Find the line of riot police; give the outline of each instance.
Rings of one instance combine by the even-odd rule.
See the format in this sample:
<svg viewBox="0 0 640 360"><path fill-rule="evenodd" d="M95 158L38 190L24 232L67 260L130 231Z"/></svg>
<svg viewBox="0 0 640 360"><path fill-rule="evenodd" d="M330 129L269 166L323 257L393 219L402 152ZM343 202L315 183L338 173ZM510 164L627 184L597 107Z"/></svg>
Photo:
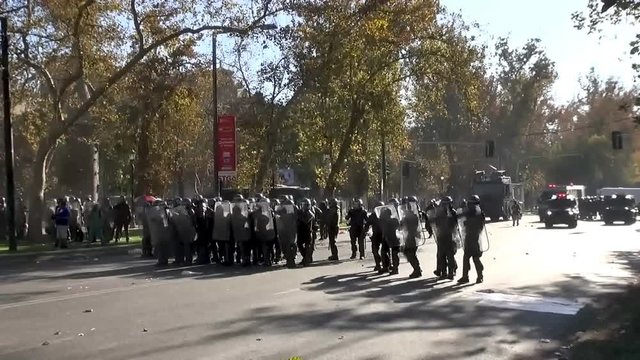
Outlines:
<svg viewBox="0 0 640 360"><path fill-rule="evenodd" d="M136 207L143 226L143 256L157 258L159 267L168 265L169 259L173 255L176 265L187 265L194 262L193 255L197 264L221 263L228 266L239 263L245 266L258 265L270 266L284 258L287 267L294 269L297 252L303 257L299 265L306 266L313 262L313 255L320 221L330 214L334 207L330 205L325 214L308 198L301 201L300 206L296 206L290 196L281 202L277 200L272 201L258 193L255 199L246 199L239 194L231 201L224 201L220 198L206 199L199 197L193 200L183 199L175 199L170 203L159 201L152 203L143 202ZM337 217L334 225L329 221L323 221L330 240L337 237L338 224Z"/></svg>
<svg viewBox="0 0 640 360"><path fill-rule="evenodd" d="M376 264L374 270L381 274L398 274L399 252L403 253L413 269L410 278L422 277L422 270L416 254L419 246L425 244L427 238L435 237L437 249L435 275L442 279L454 279L458 268L455 257L457 249L464 248L463 273L458 283L469 283L470 260L473 260L476 270L478 283L483 281L483 265L480 260L482 253L488 250L488 241L485 228L485 216L480 207L480 198L475 194L465 204L463 208L454 209L451 198L447 196L437 200L432 200L421 210L416 196L406 197L400 202L396 199L391 199L386 205L380 202L376 203L373 212L367 217L365 231L371 230L371 238L373 257ZM353 248L355 234L359 233L357 229L355 232L351 231ZM360 201L356 201L356 211L361 205Z"/></svg>

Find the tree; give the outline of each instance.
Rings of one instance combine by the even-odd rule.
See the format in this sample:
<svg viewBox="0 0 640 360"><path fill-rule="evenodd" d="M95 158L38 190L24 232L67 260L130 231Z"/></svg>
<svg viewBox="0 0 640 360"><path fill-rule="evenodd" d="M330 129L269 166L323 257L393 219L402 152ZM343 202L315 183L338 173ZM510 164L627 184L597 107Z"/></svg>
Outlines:
<svg viewBox="0 0 640 360"><path fill-rule="evenodd" d="M640 3L635 0L618 0L614 1L608 0L589 0L587 6L586 11L578 11L572 14L574 24L577 29L589 31L587 33L601 33L605 24L611 24L618 25L626 22L630 27L637 27L640 22ZM636 60L640 55L640 32L636 34L634 41L629 42L630 55ZM640 72L640 64L636 62L632 66L636 72Z"/></svg>
<svg viewBox="0 0 640 360"><path fill-rule="evenodd" d="M202 32L211 31L243 35L258 30L264 22L278 11L276 2L263 2L213 3L209 1L184 0L171 2L161 1L150 1L140 4L134 0L127 3L122 1L68 0L43 1L5 1L5 14L10 14L13 20L11 32L16 35L11 44L17 64L14 68L19 82L35 82L47 104L48 111L39 121L43 130L38 138L31 171L30 229L40 229L47 165L56 146L78 122L87 117L92 109L101 102L106 93L117 84L151 53L166 51L166 46L184 41L196 41ZM30 236L40 237L40 232L35 230ZM206 14L202 9L210 10Z"/></svg>

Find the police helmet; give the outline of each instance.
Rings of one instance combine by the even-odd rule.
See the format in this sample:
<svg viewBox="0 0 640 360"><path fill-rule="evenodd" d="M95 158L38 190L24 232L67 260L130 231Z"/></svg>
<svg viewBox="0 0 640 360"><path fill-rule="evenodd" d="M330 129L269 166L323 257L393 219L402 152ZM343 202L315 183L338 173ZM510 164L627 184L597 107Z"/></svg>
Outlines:
<svg viewBox="0 0 640 360"><path fill-rule="evenodd" d="M274 206L282 204L281 203L281 201L279 199L275 198L272 201L272 203ZM270 199L265 199L268 200Z"/></svg>
<svg viewBox="0 0 640 360"><path fill-rule="evenodd" d="M479 204L480 202L480 198L479 196L474 194L474 195L471 196L468 201L469 204Z"/></svg>
<svg viewBox="0 0 640 360"><path fill-rule="evenodd" d="M303 200L302 198L301 205L302 207L306 208L310 207L311 203L309 199L308 198L304 198Z"/></svg>
<svg viewBox="0 0 640 360"><path fill-rule="evenodd" d="M263 203L270 204L270 200L267 198L263 196L264 197L259 198L257 202L259 203Z"/></svg>
<svg viewBox="0 0 640 360"><path fill-rule="evenodd" d="M375 201L374 203L374 207L377 207L384 206L384 202L380 201Z"/></svg>
<svg viewBox="0 0 640 360"><path fill-rule="evenodd" d="M362 200L358 198L355 198L353 199L354 203L354 207L361 208L363 206L363 202Z"/></svg>
<svg viewBox="0 0 640 360"><path fill-rule="evenodd" d="M451 204L453 202L453 198L452 200L451 196L445 196L441 198L441 203L446 204Z"/></svg>
<svg viewBox="0 0 640 360"><path fill-rule="evenodd" d="M418 198L415 196L409 196L408 199L409 202L418 203Z"/></svg>
<svg viewBox="0 0 640 360"><path fill-rule="evenodd" d="M329 206L337 206L338 204L338 203L337 199L333 198L334 199L330 199L329 202Z"/></svg>
<svg viewBox="0 0 640 360"><path fill-rule="evenodd" d="M234 202L238 202L244 200L244 196L241 194L236 194L235 196L234 194L233 200Z"/></svg>
<svg viewBox="0 0 640 360"><path fill-rule="evenodd" d="M397 206L399 205L399 203L398 199L394 198L391 199L387 202L392 205Z"/></svg>

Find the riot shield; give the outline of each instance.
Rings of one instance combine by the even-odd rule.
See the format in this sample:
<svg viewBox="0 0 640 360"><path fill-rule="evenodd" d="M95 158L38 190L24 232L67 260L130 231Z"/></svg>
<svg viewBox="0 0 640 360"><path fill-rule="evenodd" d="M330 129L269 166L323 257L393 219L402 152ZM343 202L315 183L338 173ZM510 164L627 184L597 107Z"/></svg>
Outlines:
<svg viewBox="0 0 640 360"><path fill-rule="evenodd" d="M450 237L454 242L459 250L462 246L462 239L458 224L454 217L457 215L454 211L443 206L437 206L431 214L432 217L429 220L437 243L442 239L446 239Z"/></svg>
<svg viewBox="0 0 640 360"><path fill-rule="evenodd" d="M275 232L273 214L269 203L256 203L256 209L254 213L254 230L258 239L261 241L270 241L275 239Z"/></svg>
<svg viewBox="0 0 640 360"><path fill-rule="evenodd" d="M156 205L148 208L147 213L147 222L149 229L149 233L151 238L151 242L154 248L163 245L169 244L171 237L171 233L168 228L169 226L169 221L167 212L164 206Z"/></svg>
<svg viewBox="0 0 640 360"><path fill-rule="evenodd" d="M400 246L402 245L400 241L402 240L403 236L399 228L401 219L397 210L394 205L387 205L383 206L375 207L374 211L380 222L380 225L383 232L384 237L388 243L389 246Z"/></svg>
<svg viewBox="0 0 640 360"><path fill-rule="evenodd" d="M276 224L278 232L278 236L281 244L286 245L292 245L296 243L297 233L297 216L294 205L277 205L275 208Z"/></svg>
<svg viewBox="0 0 640 360"><path fill-rule="evenodd" d="M484 252L488 250L489 246L487 235L486 227L484 224L484 220L481 216L482 212L480 206L476 205L473 209L466 209L458 219L458 224L459 234L465 247L465 251L473 252Z"/></svg>
<svg viewBox="0 0 640 360"><path fill-rule="evenodd" d="M416 203L410 203L403 205L399 208L400 226L402 243L405 247L412 248L422 245L422 226L419 218L420 214Z"/></svg>
<svg viewBox="0 0 640 360"><path fill-rule="evenodd" d="M181 243L190 243L194 241L196 233L194 225L189 212L186 206L180 206L169 209L170 216L169 219L170 223L174 226L178 236Z"/></svg>
<svg viewBox="0 0 640 360"><path fill-rule="evenodd" d="M225 201L226 202L219 202L215 203L214 211L213 241L230 241L231 234L230 233L231 229L230 220L230 203Z"/></svg>
<svg viewBox="0 0 640 360"><path fill-rule="evenodd" d="M236 202L231 205L231 221L233 233L234 240L240 242L245 242L249 240L251 236L249 221L249 208L247 203L243 202Z"/></svg>

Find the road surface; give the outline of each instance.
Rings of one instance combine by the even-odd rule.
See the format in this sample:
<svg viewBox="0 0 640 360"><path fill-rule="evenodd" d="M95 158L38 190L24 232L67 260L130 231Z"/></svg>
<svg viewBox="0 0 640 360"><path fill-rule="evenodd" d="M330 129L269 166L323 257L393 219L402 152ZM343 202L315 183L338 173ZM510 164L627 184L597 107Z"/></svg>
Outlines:
<svg viewBox="0 0 640 360"><path fill-rule="evenodd" d="M0 266L0 359L190 359L287 359L297 356L307 359L375 360L382 359L540 359L539 351L557 351L561 346L563 337L575 328L580 309L593 297L609 291L618 291L636 275L640 267L636 254L640 246L640 226L604 226L599 222L580 222L576 229L561 228L546 230L532 217L525 217L520 227L503 222L489 225L491 248L482 258L486 268L484 284L462 286L434 279L435 245L430 241L419 250L419 258L425 275L409 281L410 266L401 258L400 275L391 276L374 274L371 256L364 260L345 260L336 264L320 261L311 267L292 270L276 267L270 269L210 266L156 270L151 261L138 259L135 255L106 255L102 258L94 253L70 255L48 255L23 263L10 262ZM348 241L343 233L340 244L340 254L343 259L350 255ZM315 259L327 259L327 242L318 245Z"/></svg>

